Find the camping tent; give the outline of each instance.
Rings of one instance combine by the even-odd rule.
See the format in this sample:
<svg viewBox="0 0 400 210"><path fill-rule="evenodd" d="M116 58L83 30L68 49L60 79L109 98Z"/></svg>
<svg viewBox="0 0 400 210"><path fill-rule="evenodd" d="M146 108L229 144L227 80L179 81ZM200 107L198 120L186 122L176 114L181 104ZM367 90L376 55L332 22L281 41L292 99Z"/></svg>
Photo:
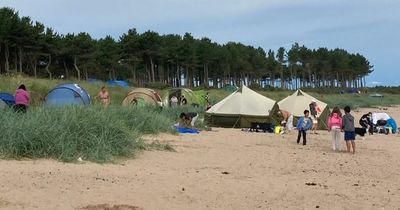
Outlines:
<svg viewBox="0 0 400 210"><path fill-rule="evenodd" d="M202 105L203 107L206 103L205 96L205 92L203 91L193 91L189 89L185 88L171 88L173 89L169 89L164 99L164 104L166 105L170 105L171 98L172 96L176 96L180 102L183 95L186 98L187 102L188 105L192 105L197 106Z"/></svg>
<svg viewBox="0 0 400 210"><path fill-rule="evenodd" d="M7 105L11 107L11 106L15 105L15 100L14 95L10 94L11 93L1 92L0 95L0 100L4 101Z"/></svg>
<svg viewBox="0 0 400 210"><path fill-rule="evenodd" d="M123 80L108 80L107 83L109 86L117 86L126 88L130 86L129 85L127 81Z"/></svg>
<svg viewBox="0 0 400 210"><path fill-rule="evenodd" d="M151 89L145 88L137 88L130 92L129 92L125 98L122 103L124 106L133 105L143 105L147 104L156 105L161 105L162 101L160 95L155 91Z"/></svg>
<svg viewBox="0 0 400 210"><path fill-rule="evenodd" d="M230 92L234 92L239 89L237 86L228 84L224 86L223 89L225 91Z"/></svg>
<svg viewBox="0 0 400 210"><path fill-rule="evenodd" d="M102 85L103 83L103 81L99 79L92 78L88 78L87 81L89 83L98 85Z"/></svg>
<svg viewBox="0 0 400 210"><path fill-rule="evenodd" d="M385 127L391 127L392 129L392 133L396 133L398 128L397 125L396 121L390 116L386 113L374 113L376 112L372 113L372 123L375 125L379 124L378 121L384 121L386 123Z"/></svg>
<svg viewBox="0 0 400 210"><path fill-rule="evenodd" d="M77 84L69 83L65 83L67 84L62 84L57 86L50 91L45 98L44 103L44 105L49 106L70 105L89 105L91 101L90 97L86 90L81 87Z"/></svg>
<svg viewBox="0 0 400 210"><path fill-rule="evenodd" d="M252 123L269 123L276 124L277 115L276 115L278 107L276 101L268 98L254 91L243 85L240 89L231 94L215 105L209 109L206 113L206 119L211 126L232 127L250 127Z"/></svg>
<svg viewBox="0 0 400 210"><path fill-rule="evenodd" d="M327 129L327 122L330 110L329 109L326 103L323 102L316 99L312 96L300 90L297 90L296 92L289 96L278 102L279 108L280 109L285 110L289 112L294 116L298 118L299 117L304 115L304 110L309 110L309 104L312 102L313 98L316 102L321 112L317 115L318 119L318 129Z"/></svg>

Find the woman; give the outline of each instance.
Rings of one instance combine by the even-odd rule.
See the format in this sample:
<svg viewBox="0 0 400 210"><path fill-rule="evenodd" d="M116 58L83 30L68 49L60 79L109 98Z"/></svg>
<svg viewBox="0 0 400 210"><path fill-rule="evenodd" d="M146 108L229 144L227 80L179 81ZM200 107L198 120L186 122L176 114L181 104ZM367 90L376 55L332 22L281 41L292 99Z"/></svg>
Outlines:
<svg viewBox="0 0 400 210"><path fill-rule="evenodd" d="M339 108L338 107L334 107L332 111L328 120L328 131L331 132L332 132L332 142L333 150L336 151L340 151L340 134L342 127L342 114Z"/></svg>
<svg viewBox="0 0 400 210"><path fill-rule="evenodd" d="M309 109L313 123L313 125L312 130L315 135L316 131L316 130L318 126L318 115L321 111L317 104L315 99L312 99L312 101L309 105Z"/></svg>
<svg viewBox="0 0 400 210"><path fill-rule="evenodd" d="M97 97L101 99L100 100L104 105L106 108L110 103L110 97L108 92L104 86L100 89L102 90L99 92Z"/></svg>
<svg viewBox="0 0 400 210"><path fill-rule="evenodd" d="M21 84L16 91L15 96L15 102L14 109L17 113L18 112L26 113L26 111L30 103L30 96L29 91L28 93L24 84Z"/></svg>

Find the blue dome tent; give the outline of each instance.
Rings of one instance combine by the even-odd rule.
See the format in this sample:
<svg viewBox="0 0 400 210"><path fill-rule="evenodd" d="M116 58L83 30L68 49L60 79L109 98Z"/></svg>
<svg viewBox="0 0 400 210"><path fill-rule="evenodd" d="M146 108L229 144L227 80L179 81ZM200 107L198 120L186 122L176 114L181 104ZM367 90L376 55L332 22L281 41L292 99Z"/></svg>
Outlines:
<svg viewBox="0 0 400 210"><path fill-rule="evenodd" d="M89 105L91 101L90 97L86 90L81 87L77 84L69 83L65 84L62 84L57 86L50 91L45 98L44 103L45 106L49 106L70 105Z"/></svg>
<svg viewBox="0 0 400 210"><path fill-rule="evenodd" d="M108 80L107 83L109 86L117 86L126 88L130 86L129 85L127 81L123 80Z"/></svg>
<svg viewBox="0 0 400 210"><path fill-rule="evenodd" d="M0 100L4 101L7 105L11 107L11 106L15 105L15 100L14 95L13 95L9 93L4 92L0 92Z"/></svg>
<svg viewBox="0 0 400 210"><path fill-rule="evenodd" d="M102 85L103 83L103 81L99 79L92 78L88 78L87 81L89 83L98 85Z"/></svg>

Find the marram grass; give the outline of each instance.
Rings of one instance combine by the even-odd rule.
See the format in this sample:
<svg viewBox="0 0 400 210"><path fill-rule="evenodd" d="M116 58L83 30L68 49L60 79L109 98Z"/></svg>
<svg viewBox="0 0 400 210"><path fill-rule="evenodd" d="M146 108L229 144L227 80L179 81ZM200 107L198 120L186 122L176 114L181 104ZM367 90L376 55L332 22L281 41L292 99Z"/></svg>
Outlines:
<svg viewBox="0 0 400 210"><path fill-rule="evenodd" d="M99 106L80 107L68 106L56 108L47 108L43 107L30 109L26 114L22 114L14 113L12 110L0 111L0 155L4 158L16 159L27 158L50 158L65 161L75 161L79 158L95 162L111 162L120 158L128 158L133 156L139 151L145 149L152 149L155 145L147 144L140 138L144 134L156 134L162 132L173 132L172 126L181 111L188 111L189 108L181 109L166 109L162 110L156 107L129 107L113 106L106 108ZM164 148L167 150L171 150L169 145L161 146L157 144L157 148Z"/></svg>

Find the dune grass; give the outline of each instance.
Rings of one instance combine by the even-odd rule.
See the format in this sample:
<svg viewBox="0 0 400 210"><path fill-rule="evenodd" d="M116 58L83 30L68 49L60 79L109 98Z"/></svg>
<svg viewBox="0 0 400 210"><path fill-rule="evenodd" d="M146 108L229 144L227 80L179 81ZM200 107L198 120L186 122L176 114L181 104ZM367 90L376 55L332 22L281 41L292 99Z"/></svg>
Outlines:
<svg viewBox="0 0 400 210"><path fill-rule="evenodd" d="M32 108L25 114L21 114L8 110L0 112L0 155L4 158L18 159L25 158L51 158L63 161L75 161L79 158L95 162L110 162L122 158L128 158L133 156L139 151L145 149L158 149L173 150L169 145L157 144L152 143L148 144L141 139L141 136L145 134L156 134L162 132L174 132L172 126L176 120L178 114L182 111L189 111L186 109L194 109L189 107L177 109L165 109L161 110L156 107L128 107L112 106L105 108L98 106L82 107L67 106L58 108Z"/></svg>

